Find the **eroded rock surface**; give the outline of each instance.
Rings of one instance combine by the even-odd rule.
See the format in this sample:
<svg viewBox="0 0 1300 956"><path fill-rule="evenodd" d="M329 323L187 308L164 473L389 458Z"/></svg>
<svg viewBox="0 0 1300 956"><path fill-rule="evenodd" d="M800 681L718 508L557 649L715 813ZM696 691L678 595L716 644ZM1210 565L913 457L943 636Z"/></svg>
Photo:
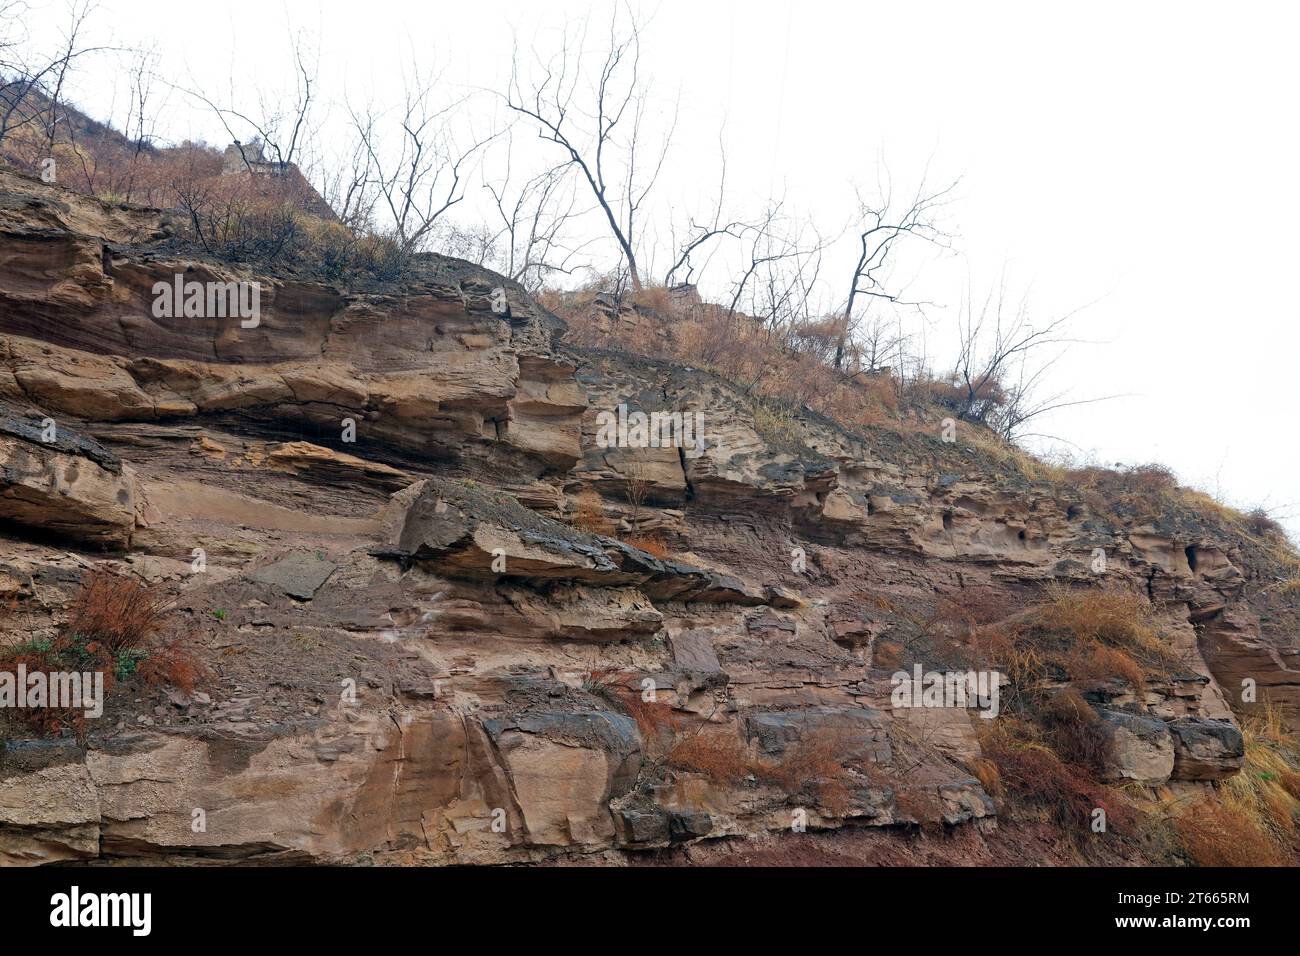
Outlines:
<svg viewBox="0 0 1300 956"><path fill-rule="evenodd" d="M1243 749L1233 713L1247 677L1296 713L1296 611L1241 546L1195 515L1126 523L1092 513L1085 502L967 446L875 428L853 433L808 412L798 415L797 437L765 435L747 396L708 373L563 344L563 326L508 281L459 261L427 257L409 283L361 291L204 260L174 240L164 214L113 209L0 171L0 594L6 640L56 634L83 574L100 561L165 594L205 672L191 694L126 682L84 734L47 740L8 727L0 764L0 862L27 864L100 858L501 863L576 857L615 862L647 849L788 830L797 815L808 827L991 826L998 807L975 775L984 720L968 707L894 708L889 675L914 663L938 666L926 624L942 599L980 591L1011 612L1052 581L1095 587L1094 551L1108 555L1105 583L1148 595L1186 672L1135 690L1108 684L1088 690L1113 738L1112 776L1154 788L1172 779L1200 787L1238 771ZM172 277L263 282L263 321L154 318L149 290ZM705 441L696 449L599 447L596 415L619 407L703 414ZM580 493L594 494L601 514L584 516ZM851 768L829 787L825 761ZM493 289L504 289L506 312L492 310Z"/></svg>

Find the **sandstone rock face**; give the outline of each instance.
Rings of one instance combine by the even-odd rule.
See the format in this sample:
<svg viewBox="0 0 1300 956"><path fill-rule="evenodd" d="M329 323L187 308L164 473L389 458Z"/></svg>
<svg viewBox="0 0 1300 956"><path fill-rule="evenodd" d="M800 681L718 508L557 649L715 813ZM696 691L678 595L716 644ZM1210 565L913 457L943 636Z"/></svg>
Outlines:
<svg viewBox="0 0 1300 956"><path fill-rule="evenodd" d="M173 607L171 620L203 671L192 692L125 678L83 733L47 739L5 722L0 757L0 862L223 860L266 862L526 863L571 859L611 861L649 849L807 828L989 826L1000 809L978 779L984 718L963 706L894 707L889 676L899 668L946 669L936 624L946 603L979 593L1009 621L1051 581L1091 588L1094 549L1108 555L1103 584L1148 595L1185 672L1134 687L1085 687L1112 739L1113 777L1146 786L1220 779L1242 765L1234 714L1247 678L1295 712L1297 611L1277 587L1263 588L1250 551L1206 522L1105 520L1069 491L1031 480L973 447L875 428L853 431L801 412L792 434L772 434L747 394L706 372L564 344L562 325L507 280L461 262L428 256L405 283L348 291L302 276L207 261L173 238L166 214L108 208L2 171L0 175L0 591L4 643L59 634L82 576L98 562L146 583ZM176 276L262 282L263 317L254 329L216 318L156 319L151 288ZM703 440L691 448L598 443L599 417L619 409L701 416Z"/></svg>
<svg viewBox="0 0 1300 956"><path fill-rule="evenodd" d="M1169 723L1175 750L1174 778L1182 780L1214 780L1233 775L1241 769L1244 756L1244 741L1240 730L1229 722L1190 717L1183 717Z"/></svg>
<svg viewBox="0 0 1300 956"><path fill-rule="evenodd" d="M55 428L48 443L42 436L51 434L46 427L8 415L0 405L0 523L11 523L35 530L46 530L69 540L110 551L126 548L135 526L135 489L132 470L99 446L66 429Z"/></svg>
<svg viewBox="0 0 1300 956"><path fill-rule="evenodd" d="M1109 769L1113 779L1127 779L1148 786L1160 785L1169 780L1175 769L1175 751L1171 726L1158 719L1104 709L1098 712L1108 732L1111 748Z"/></svg>

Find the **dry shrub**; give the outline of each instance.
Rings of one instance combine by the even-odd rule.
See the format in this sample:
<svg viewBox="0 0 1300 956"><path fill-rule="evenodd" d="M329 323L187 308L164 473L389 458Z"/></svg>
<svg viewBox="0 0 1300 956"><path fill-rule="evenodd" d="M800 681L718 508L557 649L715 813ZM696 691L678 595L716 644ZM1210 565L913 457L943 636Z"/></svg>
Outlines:
<svg viewBox="0 0 1300 956"><path fill-rule="evenodd" d="M893 415L897 414L900 406L897 387L891 377L882 375L873 375L860 380L861 386L871 402Z"/></svg>
<svg viewBox="0 0 1300 956"><path fill-rule="evenodd" d="M1145 670L1125 651L1099 644L1088 644L1073 647L1064 658L1063 664L1071 680L1086 682L1105 682L1113 680L1121 680L1129 684L1140 695L1145 687Z"/></svg>
<svg viewBox="0 0 1300 956"><path fill-rule="evenodd" d="M0 649L0 670L14 672L21 663L28 672L102 673L106 692L117 682L139 674L148 687L172 686L191 692L203 669L177 636L150 647L165 624L167 606L136 580L99 568L84 576L66 622L52 639L33 640ZM57 733L70 728L80 735L85 729L84 708L29 707L12 709L7 716L39 733Z"/></svg>
<svg viewBox="0 0 1300 956"><path fill-rule="evenodd" d="M981 728L981 743L986 758L993 762L1007 791L1024 804L1040 807L1063 829L1071 833L1089 833L1093 811L1098 808L1105 810L1108 828L1123 832L1135 827L1140 818L1136 808L1120 794L1098 781L1090 768L1065 762L1040 736L1032 726L1023 721L1003 717L991 727Z"/></svg>
<svg viewBox="0 0 1300 956"><path fill-rule="evenodd" d="M856 780L845 755L851 752L855 743L847 734L829 729L820 729L809 733L787 750L779 761L753 760L750 769L760 781L778 787L789 797L808 792L815 797L818 804L839 817L848 810Z"/></svg>
<svg viewBox="0 0 1300 956"><path fill-rule="evenodd" d="M1244 522L1246 529L1252 534L1258 537L1268 537L1284 539L1286 534L1282 525L1276 520L1263 508L1257 507L1246 514Z"/></svg>
<svg viewBox="0 0 1300 956"><path fill-rule="evenodd" d="M1300 742L1287 730L1280 707L1271 700L1265 700L1260 708L1242 723L1245 752L1242 770L1223 782L1222 789L1228 803L1240 814L1250 819L1256 827L1281 845L1300 849L1296 842L1300 827Z"/></svg>
<svg viewBox="0 0 1300 956"><path fill-rule="evenodd" d="M1002 707L1010 711L1023 712L1030 710L1041 696L1048 679L1048 662L1044 654L1017 624L999 628L982 628L973 635L974 652L995 665L1004 678L1001 687Z"/></svg>
<svg viewBox="0 0 1300 956"><path fill-rule="evenodd" d="M656 753L664 741L675 736L679 726L679 719L671 705L657 700L651 701L644 700L639 689L639 675L620 671L610 668L597 668L589 671L583 676L582 689L605 700L613 706L623 711L636 722L648 753Z"/></svg>
<svg viewBox="0 0 1300 956"><path fill-rule="evenodd" d="M680 723L671 705L657 701L647 701L633 689L619 694L621 706L637 724L647 748L653 751L664 738L674 736Z"/></svg>
<svg viewBox="0 0 1300 956"><path fill-rule="evenodd" d="M1048 591L1048 600L1037 612L1037 622L1048 630L1067 633L1080 642L1095 641L1112 647L1143 652L1161 657L1167 656L1167 648L1161 641L1152 620L1152 608L1145 598L1133 592L1111 589L1070 590L1054 584Z"/></svg>
<svg viewBox="0 0 1300 956"><path fill-rule="evenodd" d="M972 388L955 376L946 381L929 381L926 385L931 402L953 412L965 420L982 424L994 424L999 410L1006 405L1009 397L1006 389L996 378L991 377Z"/></svg>
<svg viewBox="0 0 1300 956"><path fill-rule="evenodd" d="M760 433L772 434L785 443L799 437L791 417L779 411L782 406L796 409L803 405L848 425L896 424L901 415L898 382L889 375L871 375L856 350L849 349L842 369L831 367L843 317L811 320L763 322L720 305L674 296L668 288L648 287L635 295L635 315L611 315L609 306L623 297L602 292L614 285L608 276L586 288L564 293L544 292L540 297L544 307L565 319L569 326L568 339L578 345L620 349L679 362L716 373L734 383L765 407L755 412Z"/></svg>
<svg viewBox="0 0 1300 956"><path fill-rule="evenodd" d="M681 737L671 747L665 757L669 765L687 771L699 773L719 784L738 785L750 774L752 759L750 753L731 728L712 731L702 728L694 733Z"/></svg>
<svg viewBox="0 0 1300 956"><path fill-rule="evenodd" d="M1046 741L1064 762L1085 767L1095 773L1100 773L1106 764L1110 750L1110 740L1094 708L1074 688L1065 688L1051 695L1043 704L1039 713Z"/></svg>
<svg viewBox="0 0 1300 956"><path fill-rule="evenodd" d="M66 635L61 635L52 642L29 641L0 650L0 671L15 675L22 666L28 674L43 672L105 670L93 661L84 658L84 647L72 647ZM85 729L85 709L76 707L7 707L4 712L5 719L39 735L55 735L70 729L80 737ZM104 685L106 692L111 682L111 670L104 673Z"/></svg>
<svg viewBox="0 0 1300 956"><path fill-rule="evenodd" d="M604 513L602 500L599 494L590 488L583 488L576 497L571 517L571 524L575 527L594 534L612 536L616 530L614 523Z"/></svg>
<svg viewBox="0 0 1300 956"><path fill-rule="evenodd" d="M148 687L173 687L187 694L192 692L204 669L191 651L184 647L180 638L172 638L150 652L138 668L138 672Z"/></svg>
<svg viewBox="0 0 1300 956"><path fill-rule="evenodd" d="M660 536L652 535L642 535L625 538L625 543L641 550L661 560L671 558L671 553L669 547Z"/></svg>
<svg viewBox="0 0 1300 956"><path fill-rule="evenodd" d="M1244 866L1283 866L1293 862L1285 850L1268 835L1247 812L1236 806L1206 799L1190 807L1174 820L1180 842L1193 863L1200 866L1221 867Z"/></svg>
<svg viewBox="0 0 1300 956"><path fill-rule="evenodd" d="M128 650L139 649L160 626L165 608L138 581L98 568L84 580L73 604L66 630L91 645L100 645L112 655Z"/></svg>
<svg viewBox="0 0 1300 956"><path fill-rule="evenodd" d="M594 668L587 671L583 676L581 683L582 690L593 695L614 703L617 699L616 690L622 674L614 668Z"/></svg>
<svg viewBox="0 0 1300 956"><path fill-rule="evenodd" d="M1141 518L1157 517L1165 511L1177 492L1177 479L1166 466L1152 463L1120 469L1110 469L1093 466L1066 470L1062 482L1077 491L1096 513L1126 514Z"/></svg>
<svg viewBox="0 0 1300 956"><path fill-rule="evenodd" d="M634 293L633 300L636 307L661 315L665 315L669 313L673 305L672 294L667 287L658 285L644 287Z"/></svg>
<svg viewBox="0 0 1300 956"><path fill-rule="evenodd" d="M856 778L844 759L854 743L843 734L828 730L813 732L793 746L778 761L755 758L741 739L730 729L701 729L677 740L667 753L667 764L685 770L700 773L716 783L735 786L751 775L764 784L778 788L789 798L806 793L834 815L842 815L848 810Z"/></svg>

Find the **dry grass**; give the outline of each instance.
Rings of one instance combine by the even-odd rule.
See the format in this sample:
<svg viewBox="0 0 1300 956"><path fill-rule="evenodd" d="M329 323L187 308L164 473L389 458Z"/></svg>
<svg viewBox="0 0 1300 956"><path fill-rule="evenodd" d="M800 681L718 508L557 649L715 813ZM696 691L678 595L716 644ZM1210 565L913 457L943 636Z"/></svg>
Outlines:
<svg viewBox="0 0 1300 956"><path fill-rule="evenodd" d="M978 779L983 789L992 797L999 800L1005 796L1006 790L1002 780L1001 774L996 763L986 758L980 757L971 760L969 768L974 776Z"/></svg>
<svg viewBox="0 0 1300 956"><path fill-rule="evenodd" d="M649 286L629 298L633 310L611 320L596 304L599 289L613 286L607 278L586 289L566 293L546 292L540 297L544 305L568 322L568 339L578 345L620 349L674 361L711 371L733 382L754 399L757 429L787 442L798 437L800 428L782 408L796 409L805 405L846 425L902 425L918 401L905 399L902 385L890 375L868 375L857 353L851 350L842 369L830 367L842 320L837 318L781 323L773 327L715 304L675 298L667 288Z"/></svg>
<svg viewBox="0 0 1300 956"><path fill-rule="evenodd" d="M1153 622L1152 609L1145 597L1132 592L1112 589L1071 590L1053 584L1047 592L1047 600L1036 613L1037 623L1048 630L1070 634L1080 644L1094 643L1160 659L1167 659L1169 652Z"/></svg>
<svg viewBox="0 0 1300 956"><path fill-rule="evenodd" d="M1095 513L1142 519L1155 518L1165 512L1177 489L1177 482L1174 475L1167 467L1157 464L1146 464L1126 468L1112 469L1093 466L1065 469L1062 476L1065 484L1079 494Z"/></svg>
<svg viewBox="0 0 1300 956"><path fill-rule="evenodd" d="M1032 710L1041 698L1048 683L1049 671L1049 660L1027 633L1023 626L1014 623L998 628L983 627L972 638L973 652L977 658L996 667L1003 677L1001 692L1002 707L1007 710L1024 713Z"/></svg>
<svg viewBox="0 0 1300 956"><path fill-rule="evenodd" d="M662 538L655 535L641 535L624 538L626 544L639 549L659 559L667 559L672 556L669 548Z"/></svg>
<svg viewBox="0 0 1300 956"><path fill-rule="evenodd" d="M1241 772L1221 782L1212 798L1208 796L1173 814L1173 826L1181 853L1197 866L1293 866L1300 862L1300 742L1287 730L1280 707L1267 701L1241 725L1245 742L1245 758Z"/></svg>
<svg viewBox="0 0 1300 956"><path fill-rule="evenodd" d="M1138 811L1124 795L1100 782L1093 768L1065 760L1037 728L1025 721L1004 716L979 728L984 755L996 768L998 781L1021 806L1037 808L1070 835L1090 833L1094 810L1105 810L1108 829L1123 834L1135 829L1140 819Z"/></svg>
<svg viewBox="0 0 1300 956"><path fill-rule="evenodd" d="M1256 866L1284 866L1293 862L1289 854L1261 828L1251 814L1227 802L1219 803L1206 799L1184 810L1174 821L1179 840L1188 857L1195 865L1211 867Z"/></svg>
<svg viewBox="0 0 1300 956"><path fill-rule="evenodd" d="M1044 740L1065 763L1085 768L1098 776L1106 766L1110 753L1110 737L1105 733L1101 720L1093 708L1075 689L1067 687L1052 694L1043 704L1039 712Z"/></svg>
<svg viewBox="0 0 1300 956"><path fill-rule="evenodd" d="M1091 683L1098 683L1118 680L1128 684L1136 693L1141 694L1146 687L1146 671L1129 653L1123 650L1095 643L1076 646L1065 655L1062 661L1065 670L1072 681Z"/></svg>
<svg viewBox="0 0 1300 956"><path fill-rule="evenodd" d="M613 521L605 515L601 495L589 488L584 488L576 495L570 521L573 526L591 533L606 536L613 536L617 530Z"/></svg>
<svg viewBox="0 0 1300 956"><path fill-rule="evenodd" d="M147 638L159 628L165 609L143 586L133 579L100 569L94 571L84 580L75 600L66 627L70 634L80 638L90 647L101 646L112 655L141 647Z"/></svg>
<svg viewBox="0 0 1300 956"><path fill-rule="evenodd" d="M840 816L848 811L859 774L869 773L869 767L853 767L846 757L854 748L855 742L842 733L826 730L810 733L792 747L777 761L756 757L732 729L704 727L678 739L668 751L667 761L670 766L701 774L719 784L735 786L752 776L760 783L780 789L789 800L805 794L830 814Z"/></svg>
<svg viewBox="0 0 1300 956"><path fill-rule="evenodd" d="M202 674L202 668L177 636L163 641L159 636L165 625L168 607L139 582L100 568L86 575L72 604L69 617L53 639L26 641L0 650L0 671L14 672L20 663L30 672L102 673L106 693L116 682L139 676L147 687L171 686L189 692ZM6 716L38 733L52 734L71 729L79 735L85 730L84 709L39 707L11 709ZM150 647L156 637L162 642Z"/></svg>
<svg viewBox="0 0 1300 956"><path fill-rule="evenodd" d="M1225 800L1282 846L1296 850L1300 827L1300 743L1286 728L1281 707L1266 700L1258 712L1242 722L1242 729L1245 745L1245 756L1241 772L1223 781Z"/></svg>
<svg viewBox="0 0 1300 956"><path fill-rule="evenodd" d="M671 747L666 755L668 765L684 770L701 774L710 780L720 784L735 786L740 784L751 772L752 756L731 727L716 729L702 728L677 740Z"/></svg>

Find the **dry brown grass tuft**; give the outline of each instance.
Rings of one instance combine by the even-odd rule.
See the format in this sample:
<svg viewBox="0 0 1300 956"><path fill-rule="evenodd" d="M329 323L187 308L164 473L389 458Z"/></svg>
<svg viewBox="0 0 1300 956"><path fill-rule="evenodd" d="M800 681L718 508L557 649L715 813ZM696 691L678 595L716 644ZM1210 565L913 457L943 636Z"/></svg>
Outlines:
<svg viewBox="0 0 1300 956"><path fill-rule="evenodd" d="M683 770L699 773L718 784L738 785L750 774L752 759L750 753L731 728L713 730L702 728L682 737L672 745L667 754L667 764Z"/></svg>
<svg viewBox="0 0 1300 956"><path fill-rule="evenodd" d="M1002 799L1006 792L997 764L986 758L980 757L973 759L970 763L970 769L972 773L979 781L985 792L995 799Z"/></svg>
<svg viewBox="0 0 1300 956"><path fill-rule="evenodd" d="M136 580L98 568L84 580L74 602L66 630L89 645L100 645L112 654L141 647L149 636L159 629L165 608Z"/></svg>
<svg viewBox="0 0 1300 956"><path fill-rule="evenodd" d="M613 521L605 515L601 495L589 488L584 488L576 496L570 520L574 527L599 535L612 536L617 530Z"/></svg>
<svg viewBox="0 0 1300 956"><path fill-rule="evenodd" d="M787 751L779 761L754 760L750 769L760 781L778 787L790 798L806 792L814 797L819 805L838 817L848 810L856 780L846 754L851 753L856 742L842 732L825 729L810 733Z"/></svg>
<svg viewBox="0 0 1300 956"><path fill-rule="evenodd" d="M1259 708L1241 723L1246 751L1242 770L1222 783L1224 803L1249 820L1277 844L1293 853L1300 849L1300 742L1287 729L1280 706L1266 699Z"/></svg>
<svg viewBox="0 0 1300 956"><path fill-rule="evenodd" d="M999 778L1008 793L1022 805L1040 808L1061 828L1071 834L1089 833L1095 809L1105 810L1108 829L1123 833L1135 828L1140 819L1137 809L1121 794L1097 780L1095 771L1089 767L1065 761L1032 725L1024 721L1004 716L990 726L980 728L981 744L986 758L996 766Z"/></svg>
<svg viewBox="0 0 1300 956"><path fill-rule="evenodd" d="M15 672L20 664L30 673L101 673L106 692L117 682L140 673L148 687L173 686L189 692L201 674L200 665L177 637L149 647L164 627L167 606L136 580L99 568L84 576L67 620L53 638L23 641L0 649L0 671ZM11 709L5 716L37 733L52 734L71 729L79 735L85 730L84 708L27 707Z"/></svg>
<svg viewBox="0 0 1300 956"><path fill-rule="evenodd" d="M1037 622L1046 629L1071 635L1075 641L1083 644L1094 643L1164 659L1168 657L1168 649L1161 640L1152 618L1152 608L1144 597L1133 592L1111 589L1070 590L1054 584L1048 591L1047 601L1036 613Z"/></svg>
<svg viewBox="0 0 1300 956"><path fill-rule="evenodd" d="M1123 650L1095 643L1074 646L1063 658L1063 666L1071 680L1083 682L1105 682L1115 680L1125 681L1135 692L1141 693L1145 687L1145 670L1129 653Z"/></svg>
<svg viewBox="0 0 1300 956"><path fill-rule="evenodd" d="M1042 705L1039 711L1045 741L1064 762L1086 768L1094 774L1100 774L1109 756L1110 744L1099 717L1093 708L1075 689L1067 687L1052 694Z"/></svg>
<svg viewBox="0 0 1300 956"><path fill-rule="evenodd" d="M1263 831L1249 813L1235 806L1206 799L1188 808L1174 820L1175 826L1181 845L1195 865L1211 867L1254 866L1282 866L1291 863L1290 855Z"/></svg>
<svg viewBox="0 0 1300 956"><path fill-rule="evenodd" d="M667 544L660 537L653 535L634 536L623 539L626 544L639 549L659 559L667 559L671 557L671 552Z"/></svg>

